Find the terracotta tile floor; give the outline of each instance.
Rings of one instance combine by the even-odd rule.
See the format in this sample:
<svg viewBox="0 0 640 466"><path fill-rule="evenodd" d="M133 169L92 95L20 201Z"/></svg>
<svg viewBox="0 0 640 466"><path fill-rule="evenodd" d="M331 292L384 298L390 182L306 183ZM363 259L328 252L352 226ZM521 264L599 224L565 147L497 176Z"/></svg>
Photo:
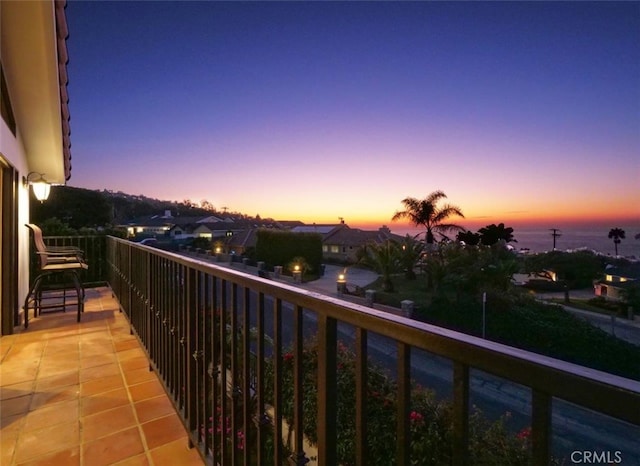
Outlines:
<svg viewBox="0 0 640 466"><path fill-rule="evenodd" d="M108 288L88 289L82 322L77 324L75 309L70 309L65 313L48 313L30 321L29 329L0 339L0 466L34 465L61 466L141 465L172 466L204 464L196 450L188 448L187 434L155 374L148 370L148 362L136 339L129 334L129 326Z"/></svg>

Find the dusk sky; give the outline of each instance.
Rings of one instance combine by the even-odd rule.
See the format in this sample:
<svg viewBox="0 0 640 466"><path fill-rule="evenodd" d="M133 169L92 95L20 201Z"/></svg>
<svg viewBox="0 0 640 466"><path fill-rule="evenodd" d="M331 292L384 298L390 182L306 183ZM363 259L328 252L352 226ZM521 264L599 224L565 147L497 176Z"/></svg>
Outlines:
<svg viewBox="0 0 640 466"><path fill-rule="evenodd" d="M406 196L422 198L439 188L466 214L466 225L507 224L598 219L628 223L640 220L640 2L485 2L196 2L182 1L106 2L70 1L67 6L72 157L71 186L118 191L169 200L209 201L218 208L280 219L335 224L343 216L349 225L392 225L389 220Z"/></svg>

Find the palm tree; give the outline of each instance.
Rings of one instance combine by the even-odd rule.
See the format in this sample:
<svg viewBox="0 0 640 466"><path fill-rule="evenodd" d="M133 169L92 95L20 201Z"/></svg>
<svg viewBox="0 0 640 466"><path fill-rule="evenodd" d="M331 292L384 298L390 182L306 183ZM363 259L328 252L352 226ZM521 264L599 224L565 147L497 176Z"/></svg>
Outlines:
<svg viewBox="0 0 640 466"><path fill-rule="evenodd" d="M609 231L608 236L608 238L613 238L614 243L615 247L615 255L618 256L618 244L620 244L621 240L625 238L625 231L620 228L613 228Z"/></svg>
<svg viewBox="0 0 640 466"><path fill-rule="evenodd" d="M382 276L382 283L383 291L394 292L394 286L390 276L401 270L401 254L399 244L393 241L389 240L382 243L378 243L372 242L362 247L358 252L359 262L364 265L373 269Z"/></svg>
<svg viewBox="0 0 640 466"><path fill-rule="evenodd" d="M416 280L416 275L414 270L421 257L425 245L422 242L418 241L407 234L400 245L399 255L400 253L400 262L405 273L405 278L409 280Z"/></svg>
<svg viewBox="0 0 640 466"><path fill-rule="evenodd" d="M402 200L405 210L396 212L392 217L392 221L407 219L416 226L422 226L426 228L426 244L433 244L435 241L435 232L441 235L450 230L463 231L464 229L457 225L449 223L445 223L448 218L456 215L465 218L462 212L458 207L447 204L440 206L437 205L439 201L448 197L441 191L437 190L428 195L425 199L417 199L412 197L408 197Z"/></svg>

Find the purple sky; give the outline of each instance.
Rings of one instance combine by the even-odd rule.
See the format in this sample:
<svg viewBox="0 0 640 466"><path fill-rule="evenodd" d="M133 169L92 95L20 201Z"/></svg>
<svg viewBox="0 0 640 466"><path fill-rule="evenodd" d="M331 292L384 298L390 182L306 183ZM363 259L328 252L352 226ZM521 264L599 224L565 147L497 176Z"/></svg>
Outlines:
<svg viewBox="0 0 640 466"><path fill-rule="evenodd" d="M69 185L95 189L107 189L171 200L202 200L250 215L331 223L343 216L349 224L387 224L405 196L422 197L439 188L475 223L510 222L515 224L543 219L640 219L640 2L536 2L530 3L364 2L69 2L67 8L73 171Z"/></svg>

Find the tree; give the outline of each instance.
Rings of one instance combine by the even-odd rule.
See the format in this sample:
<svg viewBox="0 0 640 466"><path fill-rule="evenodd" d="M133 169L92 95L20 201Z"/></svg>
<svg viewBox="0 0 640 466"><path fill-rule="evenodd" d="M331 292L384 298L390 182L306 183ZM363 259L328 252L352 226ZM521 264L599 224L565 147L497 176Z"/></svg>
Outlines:
<svg viewBox="0 0 640 466"><path fill-rule="evenodd" d="M399 252L401 265L405 273L405 278L409 280L415 280L416 276L414 269L422 254L424 247L423 243L414 239L410 235L406 235L401 244Z"/></svg>
<svg viewBox="0 0 640 466"><path fill-rule="evenodd" d="M394 291L394 286L390 276L400 271L402 266L400 249L398 243L388 240L383 243L378 243L372 242L362 247L358 252L359 262L364 265L373 269L382 276L382 286L384 291L390 292Z"/></svg>
<svg viewBox="0 0 640 466"><path fill-rule="evenodd" d="M41 222L39 226L42 230L44 236L73 236L77 235L77 231L69 226L68 224L62 221L56 217L51 217Z"/></svg>
<svg viewBox="0 0 640 466"><path fill-rule="evenodd" d="M608 236L609 239L613 238L613 240L615 247L615 255L618 256L618 244L620 244L621 240L625 238L625 231L620 228L613 228L609 231Z"/></svg>
<svg viewBox="0 0 640 466"><path fill-rule="evenodd" d="M630 313L637 312L640 308L640 283L635 282L628 282L627 286L620 290L620 293L624 303L630 308L631 308ZM633 319L633 313L628 317Z"/></svg>
<svg viewBox="0 0 640 466"><path fill-rule="evenodd" d="M465 231L463 232L459 232L456 237L456 241L465 243L465 245L472 246L477 246L480 242L480 234L469 231Z"/></svg>
<svg viewBox="0 0 640 466"><path fill-rule="evenodd" d="M426 230L426 243L431 244L436 243L434 234L437 233L442 236L449 230L461 231L465 230L461 227L451 223L446 223L448 217L457 216L464 218L462 211L458 207L447 204L438 207L438 202L448 197L442 191L438 190L431 193L425 198L421 200L412 197L408 197L402 200L405 210L396 212L392 217L392 221L407 219L416 226L423 226Z"/></svg>
<svg viewBox="0 0 640 466"><path fill-rule="evenodd" d="M493 245L502 240L507 243L512 242L517 242L513 236L513 228L509 227L505 227L504 223L500 223L499 225L491 224L479 229L480 239L481 243L485 245Z"/></svg>
<svg viewBox="0 0 640 466"><path fill-rule="evenodd" d="M551 272L555 273L558 279L565 282L571 289L576 288L583 288L592 285L593 280L600 278L604 269L604 259L590 251L567 252L557 251L550 252L526 256L524 264L524 271L527 273L532 273L540 277L551 279Z"/></svg>

